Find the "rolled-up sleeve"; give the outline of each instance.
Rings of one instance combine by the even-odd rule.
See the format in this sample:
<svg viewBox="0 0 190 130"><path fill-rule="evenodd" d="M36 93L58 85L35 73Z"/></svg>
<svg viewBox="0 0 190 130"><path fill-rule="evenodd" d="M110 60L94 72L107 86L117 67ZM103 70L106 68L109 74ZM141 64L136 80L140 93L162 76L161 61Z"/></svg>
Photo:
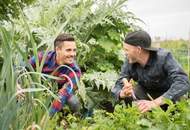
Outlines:
<svg viewBox="0 0 190 130"><path fill-rule="evenodd" d="M170 85L170 87L163 95L163 97L168 98L175 101L177 99L181 96L188 92L190 89L190 85L188 77L182 69L180 65L175 60L172 56L171 53L168 53L168 54L165 61L164 68L164 69L168 76L168 80Z"/></svg>
<svg viewBox="0 0 190 130"><path fill-rule="evenodd" d="M128 66L128 61L126 60L121 69L121 71L120 76L116 82L114 87L113 87L111 91L113 96L117 102L118 100L119 102L119 95L121 90L123 86L123 84L122 79L125 78L129 79L129 73L128 69L129 71Z"/></svg>

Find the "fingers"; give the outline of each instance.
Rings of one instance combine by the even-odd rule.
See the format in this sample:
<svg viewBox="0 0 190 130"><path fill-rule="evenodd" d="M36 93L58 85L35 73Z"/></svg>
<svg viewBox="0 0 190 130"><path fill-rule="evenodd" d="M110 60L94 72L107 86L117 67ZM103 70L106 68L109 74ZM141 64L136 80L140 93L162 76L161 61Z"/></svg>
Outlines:
<svg viewBox="0 0 190 130"><path fill-rule="evenodd" d="M24 100L25 96L26 97L23 93L20 93L16 95L17 100Z"/></svg>
<svg viewBox="0 0 190 130"><path fill-rule="evenodd" d="M154 107L156 107L153 101L144 100L141 100L137 101L137 106L141 113L144 113L150 110Z"/></svg>
<svg viewBox="0 0 190 130"><path fill-rule="evenodd" d="M128 80L125 78L122 79L122 80L124 84L124 87L127 83L128 85Z"/></svg>
<svg viewBox="0 0 190 130"><path fill-rule="evenodd" d="M123 78L123 82L124 86L123 88L132 87L130 88L134 87L132 85L132 79L130 79L129 83L128 80L125 78Z"/></svg>
<svg viewBox="0 0 190 130"><path fill-rule="evenodd" d="M132 79L131 80L130 78L129 83L132 84Z"/></svg>
<svg viewBox="0 0 190 130"><path fill-rule="evenodd" d="M120 98L125 98L126 96L125 92L126 91L122 90L120 92Z"/></svg>
<svg viewBox="0 0 190 130"><path fill-rule="evenodd" d="M128 80L125 78L122 79L122 80L124 84L124 86L127 86L132 85L132 79L130 79L129 83Z"/></svg>
<svg viewBox="0 0 190 130"><path fill-rule="evenodd" d="M149 107L147 103L145 102L147 101L142 100L137 102L138 109L139 109L141 113L143 113L149 110Z"/></svg>
<svg viewBox="0 0 190 130"><path fill-rule="evenodd" d="M133 90L132 86L128 86L130 87L125 87L122 89L124 92L126 96L131 96L133 91Z"/></svg>
<svg viewBox="0 0 190 130"><path fill-rule="evenodd" d="M128 97L126 96L131 96L131 94L133 91L132 87L127 87L129 88L123 88L120 92L120 97L123 98Z"/></svg>
<svg viewBox="0 0 190 130"><path fill-rule="evenodd" d="M20 84L17 83L16 86L17 95L16 96L17 100L24 100L25 96L26 97L24 93L23 94L22 89L20 85Z"/></svg>
<svg viewBox="0 0 190 130"><path fill-rule="evenodd" d="M128 97L126 96L131 96L133 91L133 88L131 87L123 87L121 91L120 92L120 97L123 98Z"/></svg>
<svg viewBox="0 0 190 130"><path fill-rule="evenodd" d="M131 78L129 82L127 82L129 81L125 78L122 79L124 86L122 89L123 94L121 94L125 97L130 96L132 96L133 91L132 80Z"/></svg>

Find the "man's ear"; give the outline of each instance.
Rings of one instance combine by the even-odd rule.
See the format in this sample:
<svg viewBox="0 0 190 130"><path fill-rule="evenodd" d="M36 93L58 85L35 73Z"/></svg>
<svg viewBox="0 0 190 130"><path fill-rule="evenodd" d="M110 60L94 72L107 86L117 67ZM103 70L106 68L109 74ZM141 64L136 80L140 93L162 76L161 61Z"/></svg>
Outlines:
<svg viewBox="0 0 190 130"><path fill-rule="evenodd" d="M141 54L142 50L143 49L139 46L137 46L138 52L137 50L138 54Z"/></svg>
<svg viewBox="0 0 190 130"><path fill-rule="evenodd" d="M61 48L62 47L56 46L55 49L56 52L58 52Z"/></svg>

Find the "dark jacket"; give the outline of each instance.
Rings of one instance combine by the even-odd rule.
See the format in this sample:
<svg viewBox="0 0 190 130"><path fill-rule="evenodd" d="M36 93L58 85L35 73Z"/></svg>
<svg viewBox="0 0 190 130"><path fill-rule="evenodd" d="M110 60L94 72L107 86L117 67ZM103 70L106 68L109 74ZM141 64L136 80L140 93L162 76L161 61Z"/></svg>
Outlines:
<svg viewBox="0 0 190 130"><path fill-rule="evenodd" d="M185 94L186 92L190 90L190 84L187 76L182 69L182 68L178 63L173 57L170 52L167 51L163 49L159 49L156 51L150 51L150 57L147 63L144 67L140 66L141 65L137 63L133 64L129 64L127 60L127 58L122 68L120 76L120 77L117 81L114 88L113 87L112 92L117 100L119 99L119 94L123 86L122 80L125 76L128 80L132 78L135 81L149 93L153 92L157 92L164 97L169 99L174 100Z"/></svg>

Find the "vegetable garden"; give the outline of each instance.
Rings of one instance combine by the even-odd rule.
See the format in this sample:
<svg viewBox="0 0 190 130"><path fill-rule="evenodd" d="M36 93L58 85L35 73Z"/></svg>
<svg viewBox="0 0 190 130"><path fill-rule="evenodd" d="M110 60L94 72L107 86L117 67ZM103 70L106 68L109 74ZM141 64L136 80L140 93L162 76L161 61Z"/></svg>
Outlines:
<svg viewBox="0 0 190 130"><path fill-rule="evenodd" d="M181 101L175 104L168 100L169 107L167 111L163 111L161 108L157 108L147 113L141 114L137 109L134 103L132 107L127 107L122 102L113 109L114 101L110 91L118 77L124 58L122 50L122 44L125 34L133 30L140 29L135 23L141 21L131 12L127 8L127 0L114 0L110 1L96 0L11 0L0 2L1 11L0 16L0 107L0 129L3 130L38 130L60 130L64 129L83 130L123 130L127 129L132 130L161 130L165 129L172 130L190 130L190 102L189 95L185 95ZM41 50L45 52L53 49L53 40L60 32L67 32L73 34L77 40L77 61L83 73L77 94L80 98L84 108L89 114L93 107L94 111L93 116L86 115L82 117L75 116L70 113L66 106L63 111L56 114L54 118L50 119L48 115L48 110L52 100L57 97L56 93L58 88L56 84L53 80L58 78L53 76L47 75L41 73L43 63L37 65L36 71L29 67L29 70L24 67L28 65L28 58L32 55L37 56L37 52ZM184 40L179 40L175 41L165 41L161 42L160 46L169 49L180 63L186 72L190 74L189 68L190 64L189 42ZM18 83L22 86L22 90L15 90ZM23 92L24 96L18 97Z"/></svg>

